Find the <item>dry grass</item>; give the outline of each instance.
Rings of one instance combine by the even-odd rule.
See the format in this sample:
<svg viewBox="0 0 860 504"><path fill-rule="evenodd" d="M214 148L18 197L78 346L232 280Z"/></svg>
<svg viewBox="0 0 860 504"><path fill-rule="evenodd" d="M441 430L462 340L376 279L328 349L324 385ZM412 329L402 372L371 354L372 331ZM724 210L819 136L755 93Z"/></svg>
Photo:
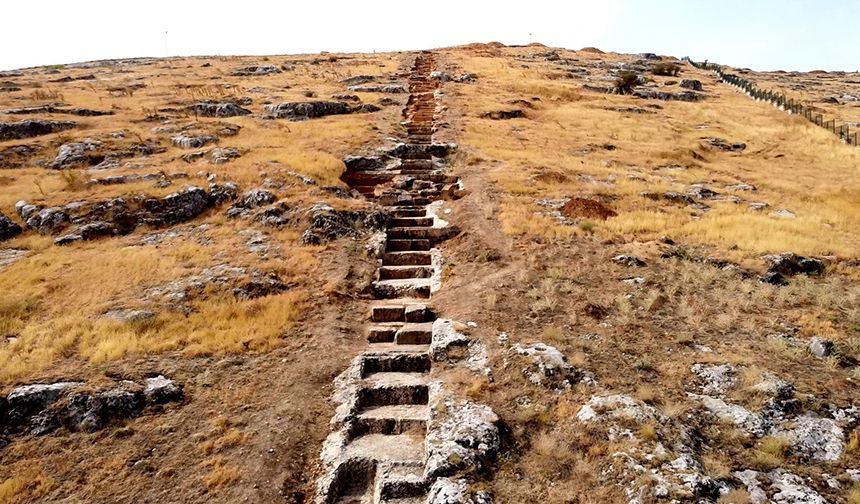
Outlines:
<svg viewBox="0 0 860 504"><path fill-rule="evenodd" d="M457 53L454 57L463 68L475 68L482 79L481 86L465 87L461 90L466 113L462 143L486 161L487 176L507 194L499 218L508 234L556 237L576 234L576 230L539 216L540 210L532 198L612 194L618 216L588 225L601 237L632 236L638 239L651 239L664 235L694 243L733 246L751 253L793 251L808 254L835 254L853 258L860 246L856 233L860 187L860 153L838 142L831 134L719 86L709 86L710 98L698 104L661 102L663 109L654 114L621 114L606 107L642 106L642 100L577 91L577 81L561 83L547 76L548 63L535 62L527 68L513 68L510 60L472 57ZM784 219L748 210L744 204L709 202L713 209L693 220L687 208L650 201L639 196L640 191L686 190L687 185L704 180L718 192L731 193L723 186L740 182L755 184L758 191L737 196L769 203L773 209L787 208L796 213L797 219ZM494 121L478 118L482 111L502 108L509 100L540 97L525 126L521 121ZM701 150L699 137L716 136L747 143L749 148L740 156ZM656 168L669 164L686 165L688 170L665 173ZM607 143L617 146L612 152L588 147ZM534 176L549 170L555 174L550 182ZM689 77L708 78L691 69L684 69ZM694 160L690 152L702 153L706 161Z"/></svg>
<svg viewBox="0 0 860 504"><path fill-rule="evenodd" d="M214 457L204 461L201 465L205 468L208 468L208 473L202 477L203 484L211 491L215 491L221 488L235 483L241 480L242 472L238 467L226 464L222 458L218 457Z"/></svg>
<svg viewBox="0 0 860 504"><path fill-rule="evenodd" d="M5 504L14 504L38 497L48 492L55 484L55 482L34 465L28 465L19 469L15 476L0 482L0 503Z"/></svg>

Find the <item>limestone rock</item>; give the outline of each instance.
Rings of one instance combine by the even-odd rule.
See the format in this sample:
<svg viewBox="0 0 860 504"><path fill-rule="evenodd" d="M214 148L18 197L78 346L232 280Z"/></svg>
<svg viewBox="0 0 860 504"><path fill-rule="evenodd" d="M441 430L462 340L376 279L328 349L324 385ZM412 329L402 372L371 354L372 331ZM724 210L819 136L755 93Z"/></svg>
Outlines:
<svg viewBox="0 0 860 504"><path fill-rule="evenodd" d="M182 190L162 198L151 198L144 201L143 205L147 214L142 220L149 224L157 226L177 224L191 219L204 212L209 206L209 196L202 188L190 186Z"/></svg>
<svg viewBox="0 0 860 504"><path fill-rule="evenodd" d="M302 243L307 244L321 244L345 236L357 237L365 231L372 231L384 229L389 219L386 213L376 210L370 212L337 210L324 203L318 203L311 208L308 213L311 222L307 230L302 234Z"/></svg>
<svg viewBox="0 0 860 504"><path fill-rule="evenodd" d="M294 120L301 120L315 118L330 115L347 114L352 112L352 108L347 103L335 101L310 101L308 102L290 102L277 104L267 105L264 108L267 114L273 118L284 118Z"/></svg>
<svg viewBox="0 0 860 504"><path fill-rule="evenodd" d="M799 456L802 460L815 463L836 461L840 458L844 450L844 436L843 429L833 420L810 415L804 415L793 419L789 423L790 427L784 427L777 429L774 435L784 438L789 442L791 451Z"/></svg>
<svg viewBox="0 0 860 504"><path fill-rule="evenodd" d="M712 395L721 396L733 388L738 384L738 378L736 369L731 364L714 365L710 366L703 364L694 364L691 368L691 372L697 376L702 382L702 392L707 395Z"/></svg>
<svg viewBox="0 0 860 504"><path fill-rule="evenodd" d="M227 182L223 184L210 183L209 188L208 201L211 206L219 205L226 202L235 200L238 196L238 186L232 182Z"/></svg>
<svg viewBox="0 0 860 504"><path fill-rule="evenodd" d="M0 211L0 242L14 237L18 235L22 232L21 226L16 223L9 218Z"/></svg>
<svg viewBox="0 0 860 504"><path fill-rule="evenodd" d="M88 163L89 158L89 153L97 149L102 146L102 142L89 139L85 139L79 142L72 142L61 145L55 158L48 166L53 169L66 169Z"/></svg>
<svg viewBox="0 0 860 504"><path fill-rule="evenodd" d="M632 255L619 255L612 258L612 261L622 265L633 267L643 267L647 266L647 263L639 257Z"/></svg>
<svg viewBox="0 0 860 504"><path fill-rule="evenodd" d="M251 111L243 108L234 103L227 102L225 103L198 103L191 106L188 108L194 113L203 117L229 117L249 115Z"/></svg>
<svg viewBox="0 0 860 504"><path fill-rule="evenodd" d="M425 443L427 458L425 468L425 477L430 478L450 476L460 471L467 472L479 472L495 459L500 449L500 437L497 425L499 419L493 411L487 406L446 396L441 390L441 384L436 383L431 394L430 417Z"/></svg>
<svg viewBox="0 0 860 504"><path fill-rule="evenodd" d="M835 344L831 341L818 337L813 337L810 341L808 347L810 353L819 358L825 358L830 356L834 353Z"/></svg>
<svg viewBox="0 0 860 504"><path fill-rule="evenodd" d="M689 394L691 398L700 400L705 408L721 420L732 424L745 430L758 437L764 436L768 430L766 422L761 415L754 413L739 405L728 403L720 399L703 395Z"/></svg>
<svg viewBox="0 0 860 504"><path fill-rule="evenodd" d="M662 419L662 415L655 408L628 396L619 394L604 396L592 396L576 415L578 421L584 423L597 423L609 421L628 420L640 424L649 421Z"/></svg>
<svg viewBox="0 0 860 504"><path fill-rule="evenodd" d="M567 362L567 357L555 347L539 343L528 345L515 344L511 347L510 352L517 355L525 356L530 363L522 372L531 383L553 389L566 389L580 381L583 377L583 373Z"/></svg>
<svg viewBox="0 0 860 504"><path fill-rule="evenodd" d="M65 227L68 223L70 219L68 214L60 208L53 207L49 208L42 208L28 204L23 200L16 203L16 211L23 220L28 228L33 229L44 234L51 234Z"/></svg>
<svg viewBox="0 0 860 504"><path fill-rule="evenodd" d="M276 74L282 72L278 67L270 65L263 65L261 66L250 66L237 69L232 72L232 75L237 76L255 76Z"/></svg>
<svg viewBox="0 0 860 504"><path fill-rule="evenodd" d="M16 139L20 139L49 134L70 129L76 126L76 122L66 121L28 120L17 122L0 122L0 141Z"/></svg>
<svg viewBox="0 0 860 504"><path fill-rule="evenodd" d="M143 393L147 401L154 404L161 404L169 402L181 401L184 397L183 387L172 380L160 375L155 377L146 379Z"/></svg>
<svg viewBox="0 0 860 504"><path fill-rule="evenodd" d="M746 149L746 144L737 142L735 143L731 143L722 138L712 137L707 137L702 139L702 144L707 147L728 152L740 152Z"/></svg>
<svg viewBox="0 0 860 504"><path fill-rule="evenodd" d="M119 420L137 417L142 412L144 405L144 395L138 391L125 390L120 388L106 391L97 394L79 393L71 395L65 407L57 413L57 422L72 431L93 431L103 428L112 420Z"/></svg>
<svg viewBox="0 0 860 504"><path fill-rule="evenodd" d="M429 350L431 357L434 361L441 361L447 359L449 350L455 347L463 347L468 345L470 340L467 336L459 332L454 328L454 324L452 320L438 318L433 322L432 331L432 337Z"/></svg>
<svg viewBox="0 0 860 504"><path fill-rule="evenodd" d="M10 426L17 427L22 426L34 416L40 413L57 401L65 394L75 387L83 384L79 382L59 382L51 384L37 384L21 386L13 389L6 399L6 419Z"/></svg>
<svg viewBox="0 0 860 504"><path fill-rule="evenodd" d="M381 93L399 94L408 92L405 86L398 84L388 84L384 85L357 85L349 86L348 90L352 92Z"/></svg>
<svg viewBox="0 0 860 504"><path fill-rule="evenodd" d="M806 485L800 477L781 469L777 469L768 473L767 477L771 484L774 493L771 498L775 504L827 504L828 501L810 487Z"/></svg>
<svg viewBox="0 0 860 504"><path fill-rule="evenodd" d="M131 309L115 309L107 312L101 315L101 318L118 322L131 323L141 322L151 320L155 318L155 313L149 310Z"/></svg>
<svg viewBox="0 0 860 504"><path fill-rule="evenodd" d="M340 82L344 84L351 85L365 84L366 83L376 81L377 77L369 75L358 75L347 78L343 79Z"/></svg>
<svg viewBox="0 0 860 504"><path fill-rule="evenodd" d="M825 266L822 260L802 256L789 252L779 254L767 255L762 258L768 266L768 272L775 272L785 276L793 276L797 274L804 274L814 276L823 274L825 270Z"/></svg>
<svg viewBox="0 0 860 504"><path fill-rule="evenodd" d="M241 157L241 153L237 149L233 148L216 148L211 150L211 162L216 165L220 164L224 164L228 162L232 159Z"/></svg>
<svg viewBox="0 0 860 504"><path fill-rule="evenodd" d="M244 300L254 299L280 293L288 289L288 285L283 283L275 274L261 275L253 278L245 282L241 285L233 289L233 294L237 299Z"/></svg>
<svg viewBox="0 0 860 504"><path fill-rule="evenodd" d="M685 79L680 82L680 87L693 90L694 91L702 91L702 85L701 81L692 79Z"/></svg>
<svg viewBox="0 0 860 504"><path fill-rule="evenodd" d="M493 504L492 498L486 491L469 492L469 482L464 479L439 478L433 482L430 488L426 504Z"/></svg>
<svg viewBox="0 0 860 504"><path fill-rule="evenodd" d="M191 149L200 148L210 143L215 143L218 141L218 137L211 135L203 135L191 136L182 134L172 137L171 142L178 147L184 149Z"/></svg>

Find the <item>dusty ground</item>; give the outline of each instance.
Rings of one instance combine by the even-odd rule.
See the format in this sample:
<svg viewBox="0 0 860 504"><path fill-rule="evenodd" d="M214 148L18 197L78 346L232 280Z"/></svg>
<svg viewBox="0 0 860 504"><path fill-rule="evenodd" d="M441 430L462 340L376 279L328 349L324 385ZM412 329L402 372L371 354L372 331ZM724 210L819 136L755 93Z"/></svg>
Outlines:
<svg viewBox="0 0 860 504"><path fill-rule="evenodd" d="M807 483L831 502L860 502L860 492L844 471L860 467L856 427L846 429L844 454L837 462L810 464L705 415L689 396L693 363L732 364L743 370L744 384L730 399L753 410L763 400L747 386L767 371L791 382L809 411L830 403L846 409L856 401L860 350L860 237L860 153L824 131L733 91L709 74L684 65L679 76L647 75L660 90L679 92L680 79L700 79L705 99L693 103L645 99L597 92L582 86L612 86L622 63L636 63L638 56L559 50L556 58L543 46L517 48L479 44L437 51L442 68L450 73L475 72L477 83L444 85L447 128L439 136L461 144L453 169L471 193L445 205L462 234L444 244L444 288L432 301L438 314L478 324L472 331L490 350L492 380L454 371L446 375L470 397L493 405L505 425L505 449L487 485L499 503L627 502L629 481L605 475L613 453L654 442L642 426L632 440L608 442L604 432L578 425L575 415L594 394L627 394L692 427L702 441L698 453L707 475L730 480L733 470L783 468L807 478ZM19 384L77 378L97 382L162 373L186 384L187 400L100 432L17 437L0 452L0 502L305 502L332 409L326 400L333 379L360 348L366 305L359 294L370 268L360 240L341 239L326 246L300 246L303 222L278 230L257 227L274 241L281 256L265 259L247 250L237 232L257 224L225 219L222 207L179 227L180 237L160 248L138 244L152 230L61 248L30 231L2 246L30 251L28 257L0 270L0 329L16 341L0 345L2 393ZM188 171L190 178L156 190L150 182L112 186L81 185L92 173L30 167L1 170L0 211L12 216L17 199L57 203L143 192L166 195L188 182L204 186L206 172L250 190L272 175L291 180L278 196L296 208L324 200L341 208L360 208L362 201L336 199L318 186L339 184L340 157L380 144L394 129L401 107L302 122L266 121L254 115L214 120L242 125L241 133L220 143L248 151L226 165L186 164L167 138L150 132L159 122L141 122L152 109L177 106L210 96L254 96L250 109L257 115L266 101L304 101L309 90L323 99L346 90L340 79L357 74L389 74L403 68L407 54L375 54L227 59L195 58L84 69L35 69L13 79L22 91L0 92L0 109L60 101L74 106L117 110L116 116L72 118L84 127L0 145L38 144L46 150L32 159L52 159L60 142L122 130L159 141L167 151L133 162L167 172ZM97 319L109 308L142 306L141 289L224 262L275 271L297 285L283 294L242 302L219 290L192 301L188 316L161 309L156 328L123 328ZM578 368L593 374L596 382L558 393L527 382L506 347L534 341L554 345ZM823 277L794 276L785 287L761 283L762 255L787 251L827 259ZM587 198L618 214L553 212L570 197ZM253 64L285 65L294 69L270 76L228 77L229 70ZM821 360L806 351L806 342L815 335L836 342L839 356ZM723 152L702 142L713 137L747 144L741 152ZM698 257L733 261L750 274L722 270ZM647 265L633 268L610 260L618 254L638 255ZM136 82L148 85L127 97L106 90ZM524 117L497 121L482 114L517 109ZM305 186L284 174L289 170L316 178L317 186ZM642 192L688 194L689 201L645 197ZM829 74L825 95L853 78ZM783 74L782 82L812 86L809 76ZM54 78L89 74L97 79L48 84ZM689 197L696 183L718 194ZM791 331L798 347L770 336ZM196 118L177 114L166 120L193 123ZM741 489L728 502L749 502ZM839 486L828 486L823 473L836 477ZM359 94L364 102L375 103L377 95ZM141 171L122 167L109 174Z"/></svg>

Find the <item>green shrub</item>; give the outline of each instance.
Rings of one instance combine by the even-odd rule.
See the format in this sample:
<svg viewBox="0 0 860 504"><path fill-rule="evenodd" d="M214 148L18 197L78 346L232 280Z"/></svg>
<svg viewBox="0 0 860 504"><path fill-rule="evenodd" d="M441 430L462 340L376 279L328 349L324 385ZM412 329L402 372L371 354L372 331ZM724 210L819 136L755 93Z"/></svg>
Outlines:
<svg viewBox="0 0 860 504"><path fill-rule="evenodd" d="M629 71L623 71L615 81L616 90L620 94L628 94L632 92L633 87L639 83L639 76L635 72Z"/></svg>
<svg viewBox="0 0 860 504"><path fill-rule="evenodd" d="M677 64L673 63L666 63L664 62L655 64L651 71L656 75L667 76L673 76L677 77L680 73L681 69Z"/></svg>

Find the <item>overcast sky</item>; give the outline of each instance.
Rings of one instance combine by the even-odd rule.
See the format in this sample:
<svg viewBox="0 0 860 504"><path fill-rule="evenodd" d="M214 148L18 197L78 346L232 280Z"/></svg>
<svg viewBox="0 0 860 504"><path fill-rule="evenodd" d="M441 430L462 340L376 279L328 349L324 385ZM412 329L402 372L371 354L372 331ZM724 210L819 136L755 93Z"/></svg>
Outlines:
<svg viewBox="0 0 860 504"><path fill-rule="evenodd" d="M720 0L712 3L692 0L546 0L510 1L429 0L423 3L400 0L341 1L319 0L288 1L154 0L139 2L81 0L4 0L0 6L2 17L0 70L110 58L148 56L277 54L425 49L471 42L499 41L508 44L523 44L532 41L574 49L592 45L608 51L660 53L759 69L813 70L860 70L860 0Z"/></svg>

